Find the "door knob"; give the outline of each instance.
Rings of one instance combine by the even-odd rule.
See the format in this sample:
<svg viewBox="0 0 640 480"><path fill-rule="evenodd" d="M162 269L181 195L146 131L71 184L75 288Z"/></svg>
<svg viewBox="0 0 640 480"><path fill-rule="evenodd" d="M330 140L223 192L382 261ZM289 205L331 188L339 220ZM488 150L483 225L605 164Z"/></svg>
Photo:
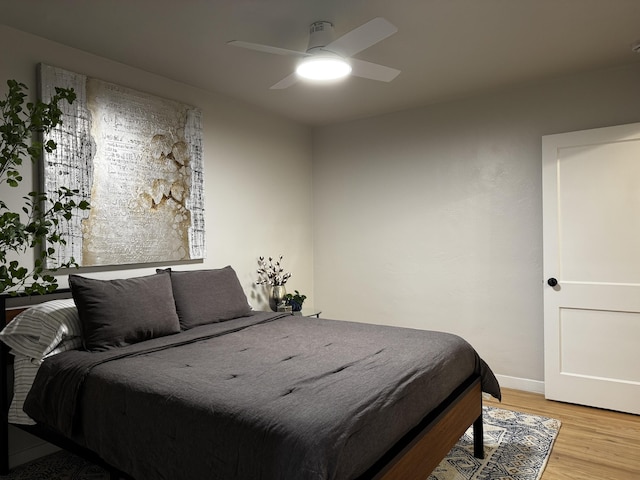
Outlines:
<svg viewBox="0 0 640 480"><path fill-rule="evenodd" d="M551 278L548 279L547 282L549 286L554 287L558 284L558 282L556 278L551 277Z"/></svg>

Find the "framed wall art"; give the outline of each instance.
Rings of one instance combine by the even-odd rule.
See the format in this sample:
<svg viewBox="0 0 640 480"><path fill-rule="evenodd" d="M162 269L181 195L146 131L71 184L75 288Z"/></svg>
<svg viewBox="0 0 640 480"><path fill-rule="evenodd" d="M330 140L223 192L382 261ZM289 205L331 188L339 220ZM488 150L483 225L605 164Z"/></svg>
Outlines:
<svg viewBox="0 0 640 480"><path fill-rule="evenodd" d="M195 107L41 63L39 67L40 97L47 102L55 92L55 87L74 88L78 99L71 105L62 105L64 121L48 136L59 145L53 153L45 153L43 164L43 187L48 194L62 187L80 190L80 198L90 202L91 209L74 216L62 234L67 243L59 247L53 259L49 260L49 268L57 266L73 257L80 266L89 266L152 263L201 259L205 257L204 194L201 112Z"/></svg>

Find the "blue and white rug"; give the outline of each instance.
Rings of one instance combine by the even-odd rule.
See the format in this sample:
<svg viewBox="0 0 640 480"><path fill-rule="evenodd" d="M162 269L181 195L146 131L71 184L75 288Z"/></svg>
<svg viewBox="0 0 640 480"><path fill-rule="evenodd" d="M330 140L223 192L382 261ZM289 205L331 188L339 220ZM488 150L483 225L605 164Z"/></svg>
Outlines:
<svg viewBox="0 0 640 480"><path fill-rule="evenodd" d="M432 480L539 480L546 465L561 424L559 420L540 416L485 406L483 410L484 432L484 448L485 458L481 460L473 457L473 438L471 427L441 463L427 479Z"/></svg>

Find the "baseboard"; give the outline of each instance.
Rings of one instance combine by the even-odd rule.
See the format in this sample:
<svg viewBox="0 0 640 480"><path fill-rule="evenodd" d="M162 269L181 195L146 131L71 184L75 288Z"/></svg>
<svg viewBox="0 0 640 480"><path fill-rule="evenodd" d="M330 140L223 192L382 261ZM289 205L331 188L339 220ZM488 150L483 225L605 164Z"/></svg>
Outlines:
<svg viewBox="0 0 640 480"><path fill-rule="evenodd" d="M9 425L9 468L14 468L17 466L24 464L60 450L58 447L46 442L39 438L29 434L13 425Z"/></svg>
<svg viewBox="0 0 640 480"><path fill-rule="evenodd" d="M43 442L43 443L18 452L14 452L9 455L9 468L11 469L23 464L27 463L60 450L59 448L49 443Z"/></svg>
<svg viewBox="0 0 640 480"><path fill-rule="evenodd" d="M515 389L529 392L536 393L544 394L544 383L545 382L522 378L503 375L495 375L501 387Z"/></svg>

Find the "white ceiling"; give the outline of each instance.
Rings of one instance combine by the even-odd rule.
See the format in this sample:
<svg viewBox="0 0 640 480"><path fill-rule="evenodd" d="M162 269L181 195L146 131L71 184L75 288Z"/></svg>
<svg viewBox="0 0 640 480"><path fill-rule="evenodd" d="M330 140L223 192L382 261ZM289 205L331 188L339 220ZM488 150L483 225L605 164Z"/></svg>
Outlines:
<svg viewBox="0 0 640 480"><path fill-rule="evenodd" d="M631 45L640 39L640 0L0 0L0 23L210 91L218 92L262 107L305 124L320 125L430 104L516 85L586 71L639 62L640 55L631 52ZM380 15L398 27L399 32L355 57L399 69L403 71L391 84L353 77L339 84L322 86L299 83L286 90L272 90L268 88L294 70L296 59L227 46L226 41L236 39L297 50L306 50L309 24L322 19L334 23L336 37Z"/></svg>

